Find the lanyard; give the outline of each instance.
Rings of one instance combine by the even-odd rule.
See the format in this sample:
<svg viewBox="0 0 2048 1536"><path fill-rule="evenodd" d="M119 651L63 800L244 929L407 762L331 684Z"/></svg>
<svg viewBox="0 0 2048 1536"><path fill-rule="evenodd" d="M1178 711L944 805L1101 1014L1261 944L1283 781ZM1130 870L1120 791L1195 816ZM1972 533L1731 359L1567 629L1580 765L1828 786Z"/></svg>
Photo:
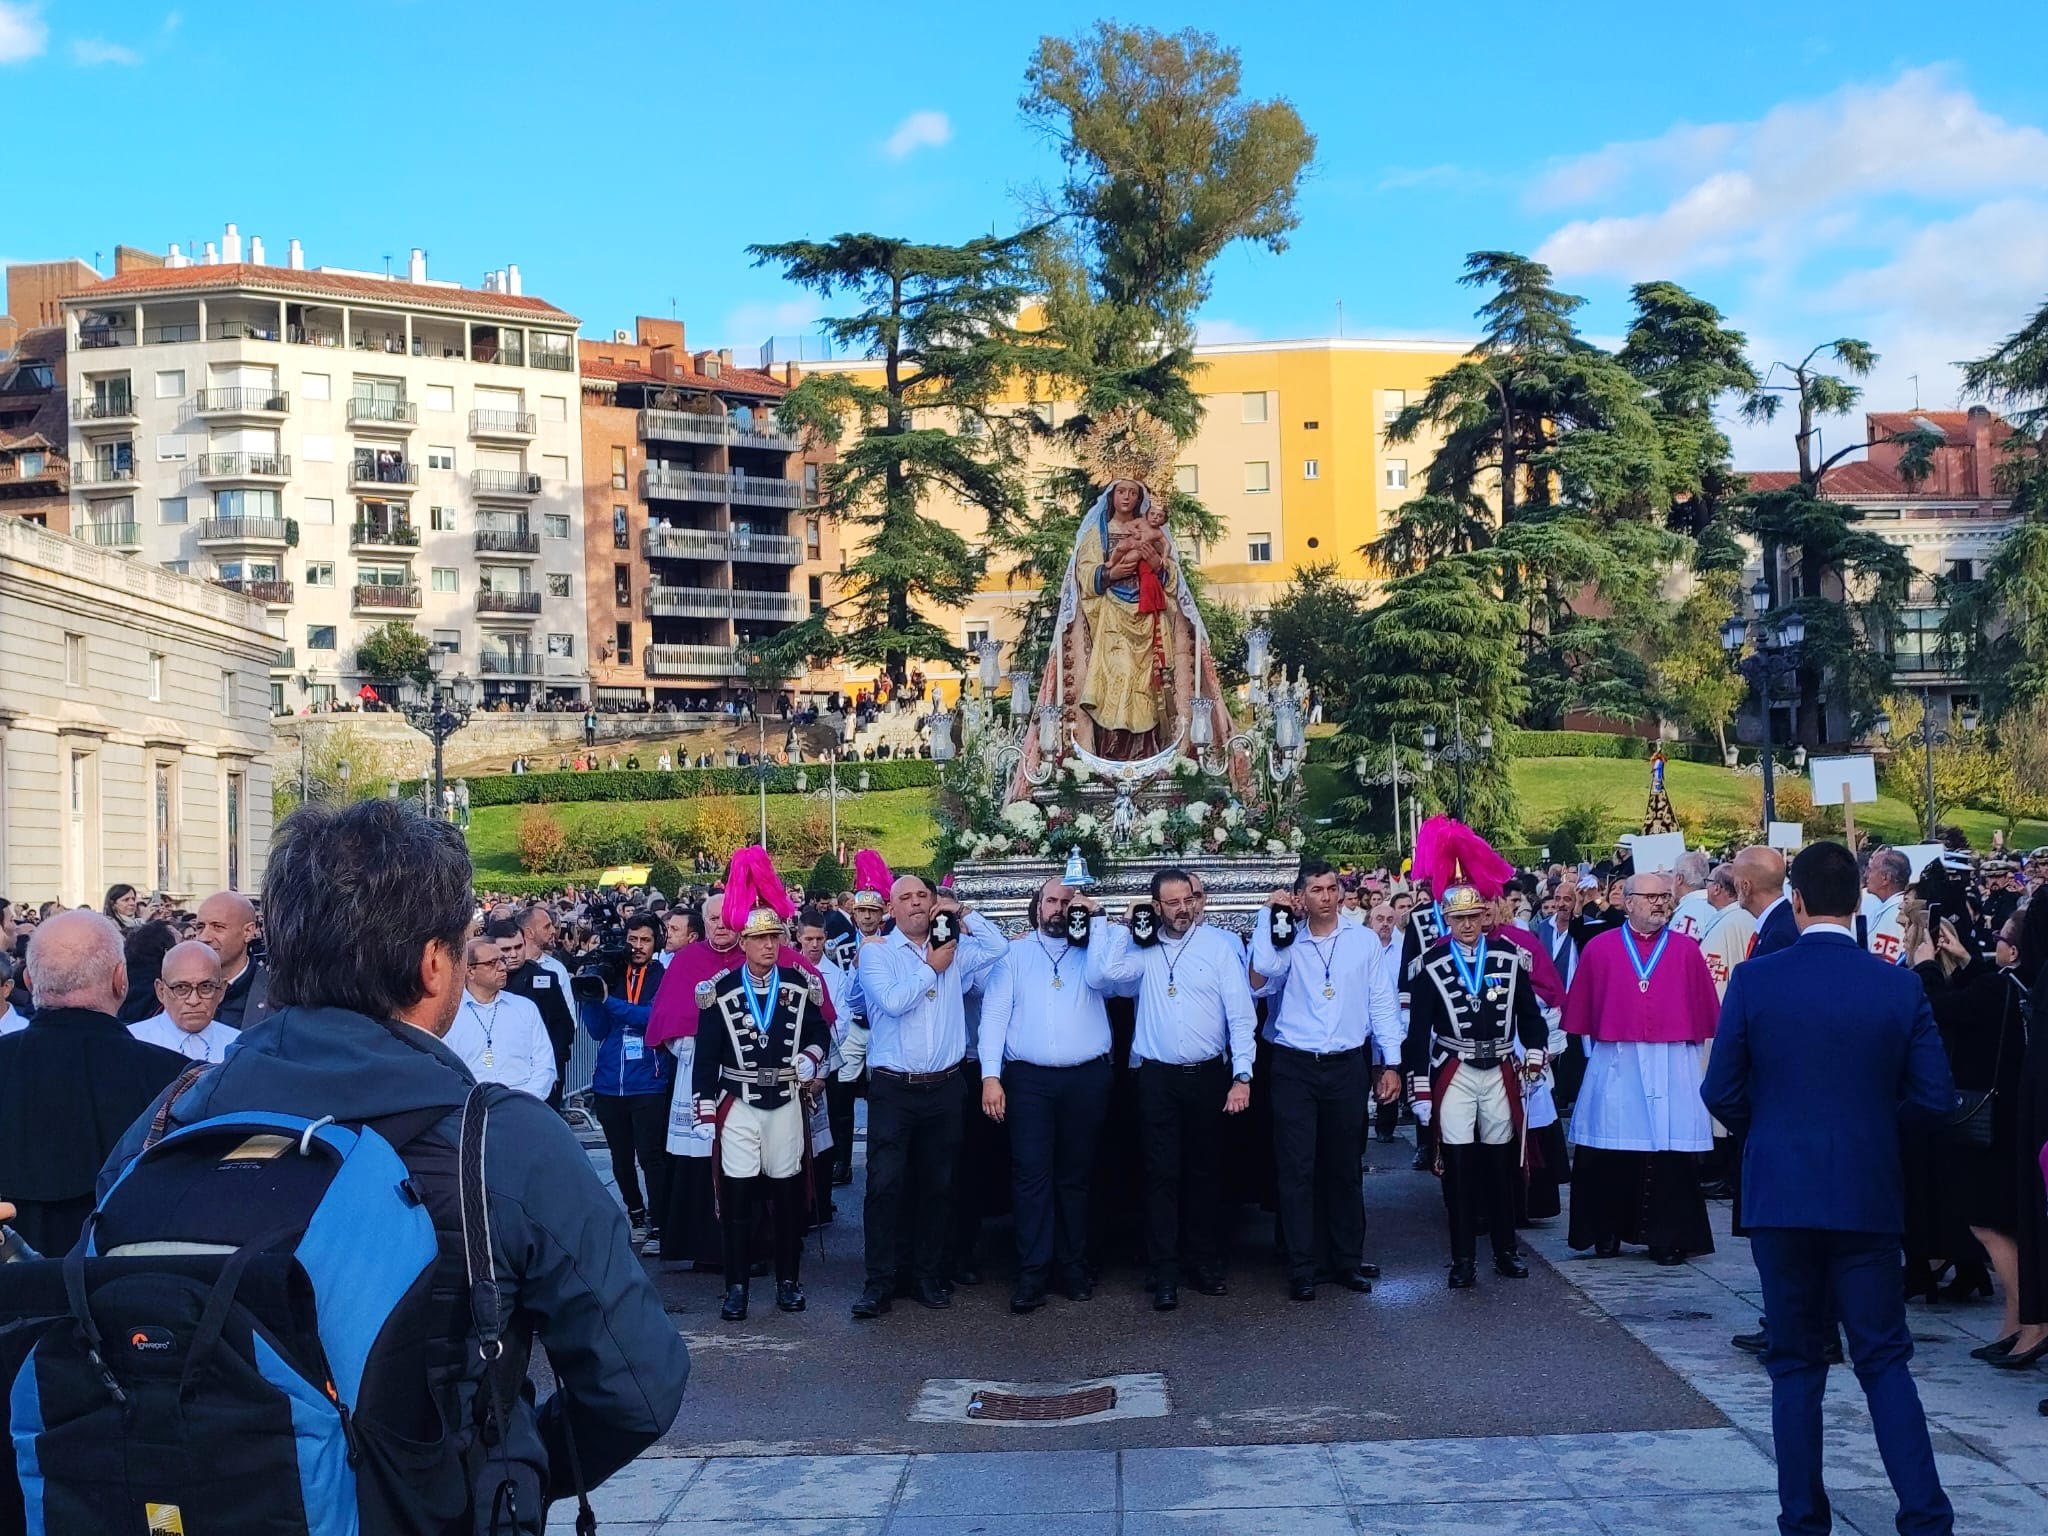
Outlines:
<svg viewBox="0 0 2048 1536"><path fill-rule="evenodd" d="M627 998L630 1005L638 1005L643 991L646 974L649 967L644 965L637 967L629 966L625 969L624 979Z"/></svg>
<svg viewBox="0 0 2048 1536"><path fill-rule="evenodd" d="M490 1053L494 1047L494 1037L495 1023L502 1001L502 994L493 1003L488 1021L484 1018L481 1007L473 997L467 1000L486 1037L486 1053Z"/></svg>
<svg viewBox="0 0 2048 1536"><path fill-rule="evenodd" d="M1331 978L1334 953L1342 934L1342 926L1329 940L1328 955L1312 936L1308 936L1309 947L1314 952L1324 971L1324 986L1321 994L1327 999L1335 997L1335 992Z"/></svg>
<svg viewBox="0 0 2048 1536"><path fill-rule="evenodd" d="M1661 960L1670 936L1668 925L1661 931L1657 943L1646 961L1637 954L1634 930L1624 924L1624 947L1639 982L1639 991L1646 994L1649 990L1651 977Z"/></svg>
<svg viewBox="0 0 2048 1536"><path fill-rule="evenodd" d="M1072 952L1071 942L1063 944L1057 956L1044 945L1042 938L1034 935L1041 951L1047 958L1053 969L1053 988L1062 989L1064 984L1060 974L1060 968L1064 961Z"/></svg>
<svg viewBox="0 0 2048 1536"><path fill-rule="evenodd" d="M1461 946L1453 939L1451 943L1451 955L1459 977L1469 997L1476 1004L1481 1000L1483 980L1487 962L1487 938L1482 934L1477 943L1474 963L1468 967L1463 956Z"/></svg>
<svg viewBox="0 0 2048 1536"><path fill-rule="evenodd" d="M1180 941L1179 945L1170 948L1163 940L1159 946L1165 959L1168 972L1168 981L1167 996L1177 997L1178 991L1176 974L1178 963L1186 957L1186 952L1192 940L1192 931L1189 936Z"/></svg>
<svg viewBox="0 0 2048 1536"><path fill-rule="evenodd" d="M757 993L751 968L742 968L743 991L749 1011L755 1022L756 1030L764 1042L770 1033L777 986L774 972L767 978L761 992Z"/></svg>

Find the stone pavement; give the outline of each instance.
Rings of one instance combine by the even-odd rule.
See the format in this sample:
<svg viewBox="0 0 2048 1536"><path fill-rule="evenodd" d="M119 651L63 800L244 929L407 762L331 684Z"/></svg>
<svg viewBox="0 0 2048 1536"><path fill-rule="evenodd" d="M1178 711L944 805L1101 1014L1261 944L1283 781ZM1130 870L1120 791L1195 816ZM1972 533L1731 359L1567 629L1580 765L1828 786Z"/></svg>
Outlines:
<svg viewBox="0 0 2048 1536"><path fill-rule="evenodd" d="M759 1454L803 1448L785 1439L749 1447L735 1425L718 1427L717 1447L758 1454L649 1454L595 1496L603 1536L1163 1536L1323 1536L1327 1533L1524 1533L1533 1536L1766 1536L1777 1529L1767 1381L1759 1363L1730 1349L1728 1335L1755 1326L1757 1284L1745 1243L1727 1236L1727 1206L1713 1206L1720 1251L1678 1269L1657 1269L1639 1254L1604 1262L1567 1250L1562 1218L1524 1236L1527 1249L1565 1281L1573 1306L1630 1335L1727 1418L1727 1426L1523 1436L1341 1440L1321 1444L1145 1445L1030 1450L1033 1430L989 1429L1009 1450L843 1455ZM1998 1321L1993 1306L1915 1306L1916 1376L1931 1419L1940 1466L1966 1536L2044 1536L2048 1531L2048 1420L2035 1413L2048 1374L1995 1372L1966 1357ZM1894 1506L1852 1372L1830 1374L1828 1477L1839 1532L1875 1536L1893 1529ZM1541 1351L1541 1342L1501 1336L1502 1313L1474 1312L1481 1348ZM1572 1390L1592 1398L1616 1389L1594 1373ZM1546 1423L1546 1395L1529 1402L1532 1428ZM819 1417L830 1415L828 1386L815 1388ZM808 1390L788 1371L786 1390Z"/></svg>

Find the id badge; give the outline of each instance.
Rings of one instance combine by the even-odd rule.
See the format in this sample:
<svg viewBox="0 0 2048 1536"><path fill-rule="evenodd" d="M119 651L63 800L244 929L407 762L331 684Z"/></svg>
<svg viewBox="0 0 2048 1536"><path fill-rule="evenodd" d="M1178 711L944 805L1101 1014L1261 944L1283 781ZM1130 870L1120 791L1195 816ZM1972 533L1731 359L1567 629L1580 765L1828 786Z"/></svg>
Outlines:
<svg viewBox="0 0 2048 1536"><path fill-rule="evenodd" d="M645 1041L642 1035L630 1034L624 1037L623 1058L627 1061L639 1061L645 1056Z"/></svg>

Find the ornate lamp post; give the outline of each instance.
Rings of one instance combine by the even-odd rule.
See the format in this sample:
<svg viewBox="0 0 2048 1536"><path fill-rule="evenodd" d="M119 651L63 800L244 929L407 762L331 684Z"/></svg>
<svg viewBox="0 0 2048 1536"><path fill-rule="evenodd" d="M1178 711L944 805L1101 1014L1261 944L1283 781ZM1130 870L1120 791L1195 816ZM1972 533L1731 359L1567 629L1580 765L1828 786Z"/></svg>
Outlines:
<svg viewBox="0 0 2048 1536"><path fill-rule="evenodd" d="M1892 722L1887 712L1880 711L1873 723L1875 733L1893 739L1896 745L1919 746L1923 749L1925 782L1925 841L1932 843L1936 836L1936 813L1933 751L1935 747L1953 744L1959 736L1933 726L1931 715L1931 693L1924 684L1919 690L1922 703L1921 724L1914 730L1894 737ZM1973 733L1979 722L1978 711L1965 705L1954 711L1955 722L1961 734Z"/></svg>
<svg viewBox="0 0 2048 1536"><path fill-rule="evenodd" d="M1722 646L1732 656L1738 655L1747 641L1751 652L1738 663L1744 676L1757 693L1762 742L1761 762L1764 831L1775 819L1775 797L1771 702L1778 679L1796 674L1801 662L1800 651L1805 638L1803 617L1795 611L1786 613L1774 627L1765 622L1771 601L1768 583L1761 577L1748 589L1752 616L1747 622L1739 611L1722 625ZM1795 764L1804 762L1803 748L1795 751Z"/></svg>
<svg viewBox="0 0 2048 1536"><path fill-rule="evenodd" d="M831 817L831 846L834 859L838 860L840 843L838 821L840 800L850 800L869 789L872 777L864 766L857 777L858 789L842 789L837 780L837 766L840 754L835 750L828 759L828 785L814 792L809 789L809 774L800 767L795 776L795 787L798 794L826 800L829 804Z"/></svg>
<svg viewBox="0 0 2048 1536"><path fill-rule="evenodd" d="M1367 753L1361 753L1353 762L1353 773L1360 783L1367 786L1392 786L1392 816L1395 836L1394 845L1397 856L1403 840L1402 831L1400 798L1401 768L1396 735L1390 732L1387 766L1383 769L1374 769Z"/></svg>
<svg viewBox="0 0 2048 1536"><path fill-rule="evenodd" d="M1494 745L1494 735L1490 726L1483 726L1473 740L1468 741L1462 732L1462 702L1454 699L1454 725L1451 739L1439 749L1439 734L1435 725L1425 725L1421 732L1425 771L1432 771L1439 760L1452 764L1455 770L1455 817L1462 822L1465 817L1466 791L1466 767L1489 758Z"/></svg>
<svg viewBox="0 0 2048 1536"><path fill-rule="evenodd" d="M431 814L437 818L444 817L444 750L447 740L468 722L479 692L477 683L459 671L451 681L445 677L449 654L437 647L429 651L429 683L426 691L409 678L399 684L400 708L408 722L431 741L433 748L433 769Z"/></svg>

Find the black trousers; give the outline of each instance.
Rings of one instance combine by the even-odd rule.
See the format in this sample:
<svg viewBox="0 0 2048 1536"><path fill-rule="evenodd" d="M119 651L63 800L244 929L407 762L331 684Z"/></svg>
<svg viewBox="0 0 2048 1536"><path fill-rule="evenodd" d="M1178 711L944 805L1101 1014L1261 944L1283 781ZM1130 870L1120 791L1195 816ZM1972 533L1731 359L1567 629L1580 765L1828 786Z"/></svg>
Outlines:
<svg viewBox="0 0 2048 1536"><path fill-rule="evenodd" d="M808 1212L808 1193L803 1173L781 1179L755 1178L722 1178L720 1190L724 1282L728 1287L748 1284L757 1201L765 1197L773 1205L773 1245L776 1280L796 1282Z"/></svg>
<svg viewBox="0 0 2048 1536"><path fill-rule="evenodd" d="M1020 1289L1044 1289L1050 1276L1071 1287L1083 1277L1088 1235L1088 1200L1096 1147L1106 1113L1111 1080L1110 1061L1105 1057L1068 1067L1046 1067L1020 1061L1006 1062L1003 1071L1011 1156L1011 1181Z"/></svg>
<svg viewBox="0 0 2048 1536"><path fill-rule="evenodd" d="M1326 1058L1276 1045L1271 1060L1273 1131L1281 1234L1291 1278L1298 1281L1359 1266L1363 1257L1364 1215L1359 1153L1369 1097L1366 1059L1362 1048Z"/></svg>
<svg viewBox="0 0 2048 1536"><path fill-rule="evenodd" d="M981 1076L978 1061L968 1056L961 1065L958 1090L961 1108L961 1132L954 1169L950 1216L942 1252L942 1275L949 1280L963 1270L980 1268L977 1259L985 1219L1000 1213L1009 1191L1009 1135L1007 1127L990 1120L981 1109Z"/></svg>
<svg viewBox="0 0 2048 1536"><path fill-rule="evenodd" d="M855 1104L860 1092L859 1080L841 1082L836 1076L827 1080L826 1091L829 1122L833 1144L831 1156L832 1166L850 1175L853 1164L853 1145L855 1125Z"/></svg>
<svg viewBox="0 0 2048 1536"><path fill-rule="evenodd" d="M952 1207L954 1177L962 1130L963 1100L958 1072L938 1082L915 1084L873 1072L869 1090L867 1177L863 1214L866 1284L887 1291L893 1287L899 1263L899 1240L908 1242L910 1266L919 1281L940 1282ZM906 1187L915 1185L915 1210L905 1210ZM907 1219L909 1237L899 1239Z"/></svg>
<svg viewBox="0 0 2048 1536"><path fill-rule="evenodd" d="M1221 1275L1224 1263L1221 1216L1226 1204L1221 1174L1224 1103L1232 1084L1228 1056L1221 1056L1188 1066L1146 1060L1138 1068L1139 1115L1144 1161L1146 1239L1154 1286L1177 1285L1183 1260L1196 1273Z"/></svg>
<svg viewBox="0 0 2048 1536"><path fill-rule="evenodd" d="M614 1178L630 1215L650 1214L657 1223L669 1206L670 1158L666 1145L671 1094L667 1091L636 1095L591 1095L591 1103L610 1154ZM636 1157L645 1181L645 1199L635 1167Z"/></svg>
<svg viewBox="0 0 2048 1536"><path fill-rule="evenodd" d="M1453 1261L1475 1258L1477 1234L1483 1226L1488 1230L1494 1258L1499 1259L1517 1253L1516 1223L1517 1147L1513 1141L1497 1145L1440 1143L1443 1166L1442 1190L1448 1217Z"/></svg>

